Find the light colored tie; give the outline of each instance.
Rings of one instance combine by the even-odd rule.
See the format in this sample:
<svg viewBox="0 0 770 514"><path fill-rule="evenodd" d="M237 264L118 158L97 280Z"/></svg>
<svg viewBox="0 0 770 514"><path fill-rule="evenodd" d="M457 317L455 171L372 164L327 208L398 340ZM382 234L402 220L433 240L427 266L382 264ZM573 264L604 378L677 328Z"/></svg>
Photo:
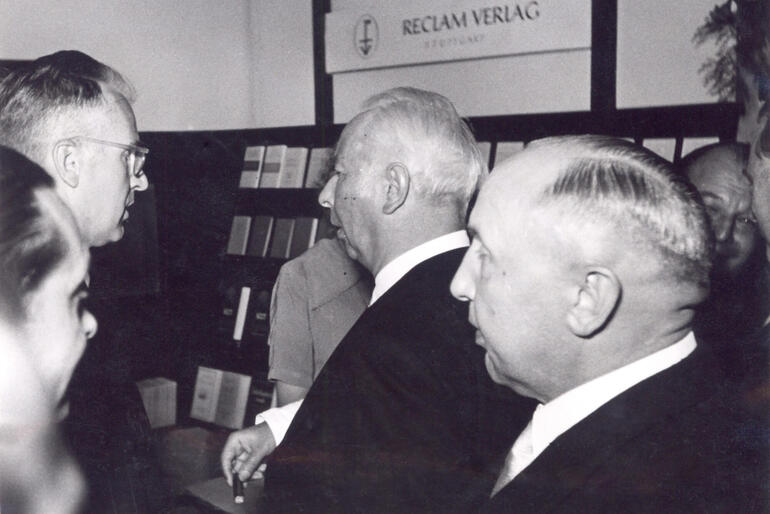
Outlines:
<svg viewBox="0 0 770 514"><path fill-rule="evenodd" d="M490 496L494 496L533 460L532 457L534 452L532 438L532 420L528 424L516 440L507 456L501 472Z"/></svg>

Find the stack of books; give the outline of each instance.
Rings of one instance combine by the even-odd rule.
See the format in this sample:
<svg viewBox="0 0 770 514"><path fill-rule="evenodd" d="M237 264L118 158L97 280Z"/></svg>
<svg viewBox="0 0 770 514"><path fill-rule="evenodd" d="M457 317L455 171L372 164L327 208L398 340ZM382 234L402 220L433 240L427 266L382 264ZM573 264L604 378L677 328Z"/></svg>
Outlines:
<svg viewBox="0 0 770 514"><path fill-rule="evenodd" d="M288 259L296 257L312 246L319 239L326 236L323 232L318 230L319 224L319 218L307 217L286 218L263 215L250 216L236 215L233 219L226 251L227 255L244 255Z"/></svg>
<svg viewBox="0 0 770 514"><path fill-rule="evenodd" d="M323 186L330 171L333 151L331 148L321 148L289 147L285 145L271 145L267 146L250 146L245 149L244 163L239 182L239 188L244 189L269 188L319 188Z"/></svg>

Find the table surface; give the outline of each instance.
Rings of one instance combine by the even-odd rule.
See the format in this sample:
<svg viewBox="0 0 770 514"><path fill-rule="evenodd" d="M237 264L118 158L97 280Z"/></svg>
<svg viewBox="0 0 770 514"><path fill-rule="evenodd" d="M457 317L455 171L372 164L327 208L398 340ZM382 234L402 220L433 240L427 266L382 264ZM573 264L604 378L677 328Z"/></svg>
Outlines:
<svg viewBox="0 0 770 514"><path fill-rule="evenodd" d="M222 475L219 457L230 430L213 427L191 426L193 427L169 427L157 430L158 454L163 474L172 496L194 498L195 508L188 506L191 510L178 510L173 512L211 512L252 513L256 511L259 497L262 489L262 480L251 481L245 489L245 504L234 504L231 488L226 482Z"/></svg>
<svg viewBox="0 0 770 514"><path fill-rule="evenodd" d="M232 487L228 486L224 478L220 477L189 485L185 491L202 502L207 506L218 511L236 514L252 514L257 511L259 498L261 493L263 484L262 480L251 481L244 489L244 504L235 504L233 498Z"/></svg>

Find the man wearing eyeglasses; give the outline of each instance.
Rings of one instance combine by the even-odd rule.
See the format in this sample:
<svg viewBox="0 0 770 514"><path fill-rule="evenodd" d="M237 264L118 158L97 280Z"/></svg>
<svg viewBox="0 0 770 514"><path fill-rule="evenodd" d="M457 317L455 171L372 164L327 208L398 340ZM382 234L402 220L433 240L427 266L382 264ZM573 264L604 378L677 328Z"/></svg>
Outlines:
<svg viewBox="0 0 770 514"><path fill-rule="evenodd" d="M123 236L123 223L128 219L128 207L134 202L134 191L143 191L149 186L141 168L149 150L139 144L135 118L130 105L135 92L120 74L80 52L62 51L37 59L29 66L11 73L0 84L0 142L25 154L39 164L54 177L57 191L67 206L72 210L85 242L94 247L117 241Z"/></svg>
<svg viewBox="0 0 770 514"><path fill-rule="evenodd" d="M84 241L90 248L121 240L135 192L147 189L149 183L142 170L148 149L139 143L135 118L131 106L134 96L133 88L117 71L79 51L61 51L40 58L10 73L0 81L0 144L14 148L40 165L54 178L56 191L72 212ZM90 495L87 512L158 512L161 496L159 475L152 450L150 427L137 389L129 373L114 374L114 369L129 369L131 364L120 350L120 338L90 344L70 386L71 412L63 427L88 480Z"/></svg>

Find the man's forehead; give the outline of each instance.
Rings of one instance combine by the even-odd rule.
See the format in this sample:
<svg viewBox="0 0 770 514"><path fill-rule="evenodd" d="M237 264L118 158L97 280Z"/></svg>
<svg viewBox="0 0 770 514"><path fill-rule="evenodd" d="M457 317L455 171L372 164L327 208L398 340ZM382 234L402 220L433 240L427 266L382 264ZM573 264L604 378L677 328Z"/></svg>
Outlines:
<svg viewBox="0 0 770 514"><path fill-rule="evenodd" d="M545 177L554 164L547 156L536 150L529 151L525 150L495 168L482 187L469 220L469 228L480 233L493 227L511 222L514 218L519 219L529 211L532 203L543 187L546 181Z"/></svg>
<svg viewBox="0 0 770 514"><path fill-rule="evenodd" d="M115 96L107 97L105 103L91 109L87 116L89 117L93 128L88 135L108 139L112 138L119 139L119 142L130 142L125 139L130 139L132 143L137 141L138 135L134 115L130 105L121 95Z"/></svg>
<svg viewBox="0 0 770 514"><path fill-rule="evenodd" d="M691 169L688 175L690 180L698 189L705 190L713 188L726 188L736 192L748 191L751 186L749 180L743 173L745 166L737 157L734 152L726 150L724 151L711 153L698 160Z"/></svg>

